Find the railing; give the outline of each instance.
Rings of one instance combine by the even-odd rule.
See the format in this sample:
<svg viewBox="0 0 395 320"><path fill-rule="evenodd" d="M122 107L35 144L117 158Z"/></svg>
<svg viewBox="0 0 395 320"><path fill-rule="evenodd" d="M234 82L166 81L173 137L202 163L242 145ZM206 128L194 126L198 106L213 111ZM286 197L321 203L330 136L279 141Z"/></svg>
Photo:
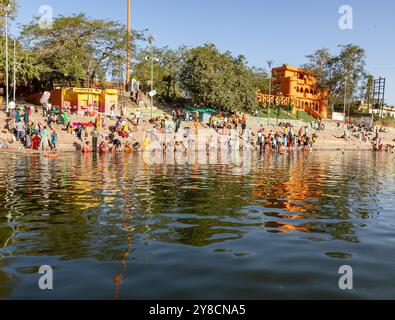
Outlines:
<svg viewBox="0 0 395 320"><path fill-rule="evenodd" d="M311 116L319 120L323 120L321 116L318 112L311 108L305 105L304 101L301 99L293 96L285 97L287 96L277 95L273 95L263 94L259 92L257 94L257 102L266 107L269 105L278 105L286 107L290 105L291 105L303 110Z"/></svg>
<svg viewBox="0 0 395 320"><path fill-rule="evenodd" d="M304 106L304 111L307 113L311 116L321 121L322 119L321 115L319 113L312 109L306 106Z"/></svg>
<svg viewBox="0 0 395 320"><path fill-rule="evenodd" d="M287 106L291 104L291 98L289 97L273 95L263 94L259 93L258 92L257 97L258 102L264 106L272 105L276 105Z"/></svg>

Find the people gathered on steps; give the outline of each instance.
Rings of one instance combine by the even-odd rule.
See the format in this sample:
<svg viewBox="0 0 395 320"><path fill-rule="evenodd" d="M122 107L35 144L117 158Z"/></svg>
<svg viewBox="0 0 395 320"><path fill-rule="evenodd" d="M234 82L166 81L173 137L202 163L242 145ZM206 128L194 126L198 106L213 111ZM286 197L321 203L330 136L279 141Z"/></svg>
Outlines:
<svg viewBox="0 0 395 320"><path fill-rule="evenodd" d="M197 139L204 140L204 145L203 149L209 152L217 150L225 150L230 152L247 149L262 152L275 152L281 154L287 154L290 150L312 150L320 137L320 133L326 131L326 125L322 122L313 122L297 127L289 122L281 122L275 126L265 127L262 123L254 132L248 122L247 115L243 113L231 115L222 113L212 114L202 120L198 111L183 111L179 109L174 109L169 116L165 115L143 121L141 113L137 111L127 115L124 111L117 115L115 106L111 107L110 115L95 114L86 121L73 122L70 108L44 108L39 122L33 115L39 113L36 109L29 106L16 106L11 109L5 125L6 130L14 134L14 140L21 142L23 149L48 152L56 152L58 144L63 144L62 138L66 135L73 135L81 151L85 154L97 152L101 154L117 152L154 151L180 151L187 152L196 151ZM374 151L394 152L395 146L384 143L380 135L386 131L382 128L366 128L345 123L340 125L345 135L339 138L349 141L358 141L362 143L370 143ZM140 145L137 141L130 142L136 133L141 131L142 126L145 133ZM5 145L0 139L0 148ZM266 119L261 119L262 122L266 123Z"/></svg>

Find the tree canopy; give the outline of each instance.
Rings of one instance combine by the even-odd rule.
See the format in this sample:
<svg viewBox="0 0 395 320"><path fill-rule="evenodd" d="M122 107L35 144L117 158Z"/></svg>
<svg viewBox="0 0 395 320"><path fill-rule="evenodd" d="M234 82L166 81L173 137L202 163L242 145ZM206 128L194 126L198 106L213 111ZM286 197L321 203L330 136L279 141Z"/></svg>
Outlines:
<svg viewBox="0 0 395 320"><path fill-rule="evenodd" d="M142 49L137 57L137 61L133 66L133 76L140 81L142 90L146 92L150 90L151 82L151 60L153 57L153 72L155 89L158 93L158 97L164 101L168 102L178 100L182 95L182 91L180 85L179 78L187 49L186 47L181 47L175 50L167 48L159 48L155 47Z"/></svg>
<svg viewBox="0 0 395 320"><path fill-rule="evenodd" d="M308 62L302 67L313 72L318 76L318 85L322 88L327 88L329 91L329 105L333 111L336 106L343 105L345 99L350 102L360 99L364 99L367 93L370 89L367 85L369 75L365 69L366 63L366 53L364 49L356 45L349 44L347 45L339 45L340 53L336 55L331 54L329 50L325 48L319 49L307 56Z"/></svg>
<svg viewBox="0 0 395 320"><path fill-rule="evenodd" d="M105 81L108 75L115 77L120 71L125 69L127 38L126 35L126 27L118 22L95 19L88 18L84 13L67 17L61 16L55 18L51 29L44 29L39 26L38 17L31 23L22 27L21 38L25 47L37 53L37 57L48 68L47 77L50 82L65 82L70 84L75 83L81 84L85 82L90 83L97 81ZM132 40L143 39L143 34L135 31L132 34Z"/></svg>
<svg viewBox="0 0 395 320"><path fill-rule="evenodd" d="M185 58L184 64L181 70L180 79L182 87L193 100L204 105L225 111L232 112L243 110L252 111L256 106L256 92L255 81L252 70L247 67L245 57L241 56L235 58L228 52L222 53L212 44L206 44L206 45L189 50Z"/></svg>
<svg viewBox="0 0 395 320"><path fill-rule="evenodd" d="M17 7L16 2L15 0L0 0L0 30L4 31L3 30L5 27L5 18L7 6L8 8L9 6L8 11L10 19L16 18L15 17L15 15L17 11Z"/></svg>

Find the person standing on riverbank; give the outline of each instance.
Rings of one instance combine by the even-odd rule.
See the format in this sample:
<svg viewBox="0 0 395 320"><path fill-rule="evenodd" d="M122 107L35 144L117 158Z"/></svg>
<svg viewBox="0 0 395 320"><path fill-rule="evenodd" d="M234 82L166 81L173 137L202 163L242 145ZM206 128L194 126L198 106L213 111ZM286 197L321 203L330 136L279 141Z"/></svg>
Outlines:
<svg viewBox="0 0 395 320"><path fill-rule="evenodd" d="M115 119L115 105L112 105L110 111L110 119L113 120Z"/></svg>
<svg viewBox="0 0 395 320"><path fill-rule="evenodd" d="M175 132L178 133L181 127L182 121L182 120L181 116L179 116L176 123L176 128Z"/></svg>
<svg viewBox="0 0 395 320"><path fill-rule="evenodd" d="M27 124L29 121L29 110L27 106L24 106L24 111L23 116L25 124Z"/></svg>
<svg viewBox="0 0 395 320"><path fill-rule="evenodd" d="M18 123L17 121L16 128L16 140L18 140L18 141L22 139L25 134L26 127L25 126L24 122L20 121Z"/></svg>
<svg viewBox="0 0 395 320"><path fill-rule="evenodd" d="M15 116L15 121L16 123L20 122L21 118L20 110L18 106L16 109Z"/></svg>
<svg viewBox="0 0 395 320"><path fill-rule="evenodd" d="M63 124L65 128L66 131L69 130L69 115L67 111L64 111L63 116Z"/></svg>

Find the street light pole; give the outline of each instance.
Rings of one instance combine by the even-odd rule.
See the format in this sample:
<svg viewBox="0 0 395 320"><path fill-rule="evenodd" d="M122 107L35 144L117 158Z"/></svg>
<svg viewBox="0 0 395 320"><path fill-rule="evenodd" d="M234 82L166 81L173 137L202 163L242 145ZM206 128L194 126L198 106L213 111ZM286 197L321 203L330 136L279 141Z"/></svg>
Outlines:
<svg viewBox="0 0 395 320"><path fill-rule="evenodd" d="M153 119L153 108L154 98L153 94L154 86L154 48L153 43L155 39L154 36L151 35L148 40L151 46L151 95L150 93L151 99L151 119Z"/></svg>
<svg viewBox="0 0 395 320"><path fill-rule="evenodd" d="M152 44L151 61L151 94L152 92L153 93L154 87L154 55L153 46ZM151 96L151 120L153 117L153 108L154 100L153 102L154 97L153 94Z"/></svg>
<svg viewBox="0 0 395 320"><path fill-rule="evenodd" d="M272 79L272 68L273 62L274 61L271 60L267 61L269 67L270 73L270 77L269 90L269 94L268 115L268 126L270 126L271 109L271 101L270 103L271 95Z"/></svg>
<svg viewBox="0 0 395 320"><path fill-rule="evenodd" d="M277 113L276 126L278 126L279 122L279 115L281 107L282 101L282 94L280 91L279 95L279 99L280 99L279 103L277 107Z"/></svg>
<svg viewBox="0 0 395 320"><path fill-rule="evenodd" d="M345 85L344 100L344 115L346 121L346 115L347 99L347 73L346 71L345 80Z"/></svg>
<svg viewBox="0 0 395 320"><path fill-rule="evenodd" d="M128 93L129 89L130 81L130 77L131 49L131 5L130 0L127 0L127 53L126 72L126 90Z"/></svg>
<svg viewBox="0 0 395 320"><path fill-rule="evenodd" d="M5 9L5 24L6 38L5 43L6 41L6 53L5 51L6 57L6 111L8 114L9 108L9 65L8 46L8 15L9 7L8 5Z"/></svg>
<svg viewBox="0 0 395 320"><path fill-rule="evenodd" d="M16 102L16 39L14 39L14 44L13 61L13 100L15 104Z"/></svg>

